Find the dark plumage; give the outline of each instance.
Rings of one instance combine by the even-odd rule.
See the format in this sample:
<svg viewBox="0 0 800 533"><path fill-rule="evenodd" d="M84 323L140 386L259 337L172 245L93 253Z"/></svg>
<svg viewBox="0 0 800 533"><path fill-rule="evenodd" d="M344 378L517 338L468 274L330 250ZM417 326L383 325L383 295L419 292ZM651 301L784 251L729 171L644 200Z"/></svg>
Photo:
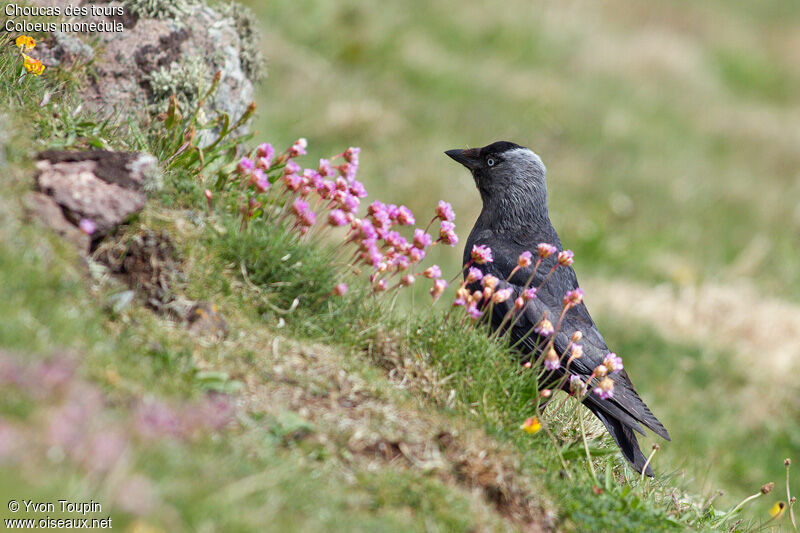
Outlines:
<svg viewBox="0 0 800 533"><path fill-rule="evenodd" d="M497 289L512 287L514 296L502 304L496 305L490 319L494 329L498 328L533 271L533 266L520 270L506 283L522 251L532 251L535 259L538 243L549 243L562 250L561 242L549 218L545 175L546 170L540 158L530 150L510 142L500 141L478 149L450 150L445 153L471 171L483 202L483 208L466 242L463 263L469 262L473 245L487 245L493 250L494 262L477 266L486 274L492 274L501 280ZM638 472L642 472L646 459L639 447L634 431L644 434L643 425L669 441L668 432L638 396L626 372L622 370L609 374L615 384L613 397L604 401L591 392L583 403L602 421L626 458ZM610 351L585 306L582 302L568 311L554 342L555 349L562 358L561 367L550 375L551 381L562 377L566 360L564 355L573 333L577 330L582 331L584 355L570 364L570 373L587 378ZM576 276L572 267L558 267L539 290L536 297L528 303L509 335L514 344L539 323L545 314L555 323L562 310L562 298L567 291L579 288ZM524 359L534 359L540 355L543 344L537 344L537 335L530 335L520 345ZM530 286L538 287L557 260L555 255L544 260ZM653 476L649 464L645 474Z"/></svg>

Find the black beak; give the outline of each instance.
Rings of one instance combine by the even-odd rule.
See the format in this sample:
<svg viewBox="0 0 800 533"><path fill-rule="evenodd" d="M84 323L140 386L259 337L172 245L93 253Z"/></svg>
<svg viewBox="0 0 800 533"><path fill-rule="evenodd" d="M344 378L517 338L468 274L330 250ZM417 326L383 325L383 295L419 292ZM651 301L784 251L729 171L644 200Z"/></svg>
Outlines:
<svg viewBox="0 0 800 533"><path fill-rule="evenodd" d="M466 149L468 150L453 149L445 152L445 154L463 165L471 171L477 169L480 164L480 160L478 156L479 153L477 149Z"/></svg>

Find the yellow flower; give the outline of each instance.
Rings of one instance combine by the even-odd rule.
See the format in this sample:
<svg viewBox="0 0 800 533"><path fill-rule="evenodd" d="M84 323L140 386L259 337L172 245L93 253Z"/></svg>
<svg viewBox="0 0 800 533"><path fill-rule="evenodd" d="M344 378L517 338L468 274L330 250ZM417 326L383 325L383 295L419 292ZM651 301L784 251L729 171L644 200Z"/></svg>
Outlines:
<svg viewBox="0 0 800 533"><path fill-rule="evenodd" d="M16 39L15 43L17 47L21 50L28 51L32 50L36 45L35 39L29 36L21 35Z"/></svg>
<svg viewBox="0 0 800 533"><path fill-rule="evenodd" d="M783 514L785 510L786 505L784 501L777 502L770 508L769 513L774 519L780 518Z"/></svg>
<svg viewBox="0 0 800 533"><path fill-rule="evenodd" d="M42 62L38 60L27 55L23 54L25 59L24 60L24 66L26 70L34 75L38 76L42 74L45 69L45 67Z"/></svg>
<svg viewBox="0 0 800 533"><path fill-rule="evenodd" d="M519 428L530 434L534 434L541 430L542 427L540 422L537 417L531 417L526 419L524 423Z"/></svg>

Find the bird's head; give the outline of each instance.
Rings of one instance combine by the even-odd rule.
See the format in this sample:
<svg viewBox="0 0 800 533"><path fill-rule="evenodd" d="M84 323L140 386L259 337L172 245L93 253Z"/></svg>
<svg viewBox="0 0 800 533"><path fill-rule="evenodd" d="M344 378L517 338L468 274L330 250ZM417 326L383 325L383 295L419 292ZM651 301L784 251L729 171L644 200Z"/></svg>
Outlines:
<svg viewBox="0 0 800 533"><path fill-rule="evenodd" d="M508 141L499 141L483 147L463 150L457 149L445 151L447 155L471 171L485 205L491 204L500 205L510 201L527 204L531 201L542 204L546 210L546 169L539 156L529 149Z"/></svg>

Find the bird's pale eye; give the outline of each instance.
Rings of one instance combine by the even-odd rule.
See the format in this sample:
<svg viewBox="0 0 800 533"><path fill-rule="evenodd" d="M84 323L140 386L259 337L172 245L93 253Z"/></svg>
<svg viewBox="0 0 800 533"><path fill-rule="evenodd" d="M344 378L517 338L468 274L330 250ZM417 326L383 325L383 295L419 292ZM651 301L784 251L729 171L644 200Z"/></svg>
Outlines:
<svg viewBox="0 0 800 533"><path fill-rule="evenodd" d="M495 165L495 160L492 158L488 158L486 162L487 164L487 166L491 167Z"/></svg>

